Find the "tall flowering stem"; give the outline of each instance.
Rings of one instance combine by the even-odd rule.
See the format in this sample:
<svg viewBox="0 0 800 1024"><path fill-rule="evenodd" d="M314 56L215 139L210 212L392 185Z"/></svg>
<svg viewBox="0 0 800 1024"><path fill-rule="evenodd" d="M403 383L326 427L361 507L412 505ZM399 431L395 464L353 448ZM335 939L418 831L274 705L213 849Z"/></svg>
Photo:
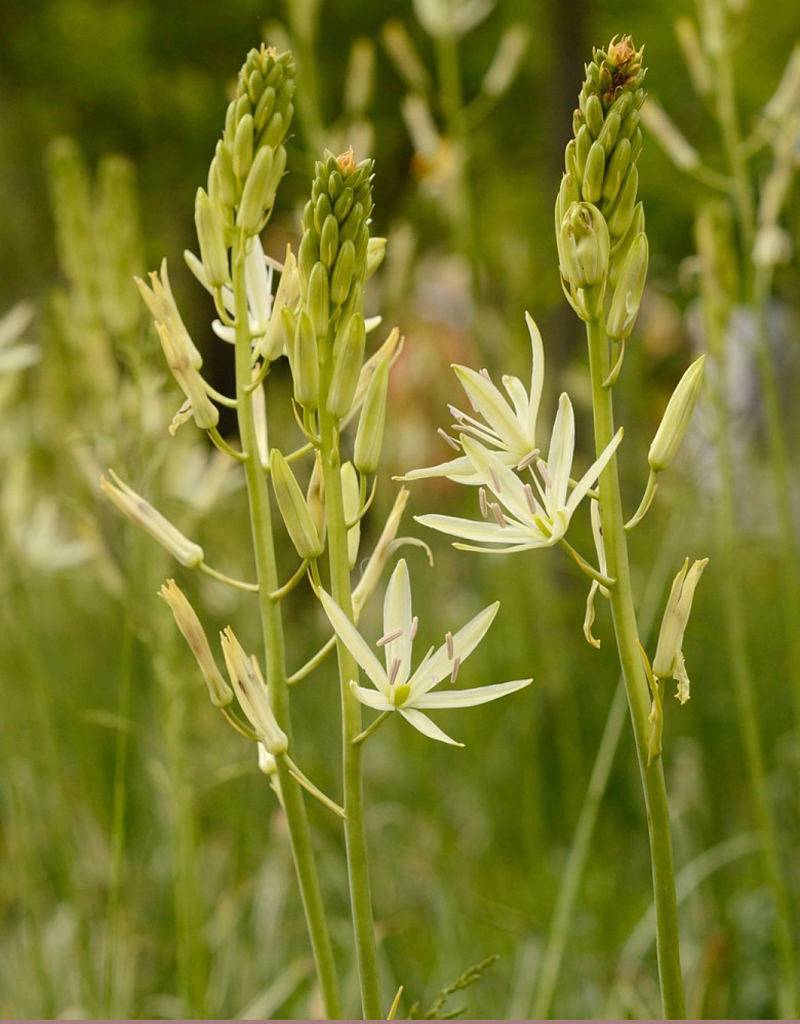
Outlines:
<svg viewBox="0 0 800 1024"><path fill-rule="evenodd" d="M245 271L248 248L255 243L251 233L240 227L235 233L231 254L231 268L235 329L235 367L237 414L249 504L253 546L259 589L258 595L270 698L278 725L291 738L291 725L281 605L270 596L279 586L271 510L266 475L260 463L251 384L253 372L253 352ZM293 855L321 992L327 1015L336 1019L341 1013L339 991L331 943L314 857L308 821L302 793L283 759L277 759L277 772ZM265 81L275 65L274 57L262 50L252 52L240 75L235 118L227 132L235 139L244 118L252 115L247 109L247 98L256 110L260 95L248 96L248 84L255 73L263 94ZM286 73L282 75L276 94L289 92L283 84L293 75L293 65L288 54L284 56ZM287 129L291 114L278 110L272 119L283 117L282 135ZM257 157L258 135L253 126L254 145ZM242 200L239 196L236 209L241 210ZM270 211L261 209L262 216Z"/></svg>
<svg viewBox="0 0 800 1024"><path fill-rule="evenodd" d="M615 436L613 401L614 359L612 340L622 347L635 319L646 272L647 248L641 204L636 203L638 177L636 162L641 146L638 109L644 99L642 54L625 38L593 54L574 118L575 138L567 146L566 169L557 206L557 227L562 276L566 295L586 325L591 380L596 453L600 456ZM616 455L612 455L599 477L599 508L607 575L616 581L608 590L618 654L627 695L647 813L657 930L657 950L663 1012L668 1019L682 1018L685 1012L669 813L662 760L651 748L651 689L641 647L630 575L629 559Z"/></svg>
<svg viewBox="0 0 800 1024"><path fill-rule="evenodd" d="M340 447L340 429L351 410L362 367L365 340L362 291L367 274L372 165L369 159L356 164L351 150L336 158L330 155L317 163L311 197L304 214L304 232L297 258L302 284L302 297L292 361L296 397L317 436L323 475L325 515L331 594L349 620L353 621L353 603L348 546L348 527L343 491L343 463ZM351 690L351 681L359 681L359 666L339 636L337 650L341 694L344 810L349 885L363 1013L366 1020L382 1017L365 829L362 772L362 745L353 742L362 730L361 706ZM355 467L359 474L363 496L367 472L376 468L359 463L359 437L356 441ZM380 449L381 430L372 431Z"/></svg>

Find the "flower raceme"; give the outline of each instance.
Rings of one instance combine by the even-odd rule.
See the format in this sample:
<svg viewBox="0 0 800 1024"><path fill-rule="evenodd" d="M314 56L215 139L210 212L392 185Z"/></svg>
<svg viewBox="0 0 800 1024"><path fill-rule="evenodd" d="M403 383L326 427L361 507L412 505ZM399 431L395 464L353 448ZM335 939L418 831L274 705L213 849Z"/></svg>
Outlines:
<svg viewBox="0 0 800 1024"><path fill-rule="evenodd" d="M470 707L489 702L528 686L533 680L524 679L461 690L433 691L447 676L454 683L462 664L484 638L499 608L499 602L490 605L454 634L448 633L444 644L437 649L431 648L412 673L412 650L418 622L412 611L410 581L406 561L400 559L387 586L384 604L383 635L376 643L384 648L385 667L380 661L347 616L328 593L320 588L318 595L331 626L371 681L375 689L364 688L351 680L351 689L360 702L380 712L397 712L416 729L430 738L456 746L462 746L439 728L423 711Z"/></svg>

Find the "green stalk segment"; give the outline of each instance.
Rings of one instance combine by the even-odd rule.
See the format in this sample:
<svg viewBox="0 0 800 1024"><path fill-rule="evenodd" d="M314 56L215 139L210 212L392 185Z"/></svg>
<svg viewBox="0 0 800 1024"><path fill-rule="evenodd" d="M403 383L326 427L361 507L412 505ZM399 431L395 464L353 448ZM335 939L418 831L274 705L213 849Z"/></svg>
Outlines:
<svg viewBox="0 0 800 1024"><path fill-rule="evenodd" d="M358 665L342 642L337 639L337 652L340 682L342 722L342 758L346 844L351 905L364 1018L370 1020L381 1018L377 960L365 831L362 774L362 745L353 742L362 731L361 707L350 688L350 681L359 679ZM347 529L343 504L338 433L333 417L321 410L320 416L322 461L325 491L325 506L332 596L346 614L353 620L352 596L347 543Z"/></svg>
<svg viewBox="0 0 800 1024"><path fill-rule="evenodd" d="M271 701L277 722L291 740L291 727L281 603L270 600L270 594L279 587L272 524L271 509L265 473L258 461L255 423L249 386L251 379L251 342L248 319L244 242L240 237L233 250L233 279L236 327L236 371L237 415L242 446L247 455L244 465L251 520L253 544L259 589L258 597L266 659L266 671ZM297 877L304 909L319 984L327 1016L334 1020L341 1016L341 1005L332 947L322 899L304 801L300 788L290 774L284 758L278 758L277 770Z"/></svg>
<svg viewBox="0 0 800 1024"><path fill-rule="evenodd" d="M648 765L648 721L650 697L640 645L631 584L628 554L616 458L614 455L601 475L599 485L599 501L608 572L617 581L609 593L617 647L624 680L646 805L657 925L657 949L663 1013L666 1019L681 1019L686 1015L679 949L679 937L673 860L666 790L661 757L654 757ZM586 323L592 388L595 443L598 456L609 445L615 433L612 392L602 386L610 368L609 345L602 318Z"/></svg>

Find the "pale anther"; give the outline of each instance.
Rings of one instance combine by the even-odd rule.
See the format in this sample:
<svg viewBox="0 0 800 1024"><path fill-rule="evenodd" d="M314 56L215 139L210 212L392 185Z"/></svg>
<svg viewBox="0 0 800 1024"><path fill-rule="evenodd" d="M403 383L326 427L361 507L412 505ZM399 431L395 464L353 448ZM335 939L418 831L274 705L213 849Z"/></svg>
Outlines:
<svg viewBox="0 0 800 1024"><path fill-rule="evenodd" d="M458 443L442 428L438 428L438 433L447 444L456 451L460 451Z"/></svg>
<svg viewBox="0 0 800 1024"><path fill-rule="evenodd" d="M451 683L455 683L457 678L460 667L460 658L456 657L453 662L452 667L450 678Z"/></svg>
<svg viewBox="0 0 800 1024"><path fill-rule="evenodd" d="M454 642L452 633L448 631L445 636L446 645L448 658L452 661L454 657Z"/></svg>
<svg viewBox="0 0 800 1024"><path fill-rule="evenodd" d="M386 634L376 641L376 646L383 646L399 638L402 634L402 629L398 629Z"/></svg>

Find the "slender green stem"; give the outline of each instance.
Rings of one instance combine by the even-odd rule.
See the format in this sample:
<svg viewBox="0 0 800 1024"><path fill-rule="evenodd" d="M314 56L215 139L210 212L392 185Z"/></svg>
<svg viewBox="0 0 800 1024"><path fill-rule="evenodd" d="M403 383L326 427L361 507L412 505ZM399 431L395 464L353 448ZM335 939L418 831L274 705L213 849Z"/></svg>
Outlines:
<svg viewBox="0 0 800 1024"><path fill-rule="evenodd" d="M342 642L337 641L337 650L341 692L343 777L346 841L350 895L364 1019L382 1018L365 829L362 772L362 746L352 742L362 731L361 707L350 688L350 680L358 680L358 665ZM353 620L352 596L347 543L347 532L342 493L338 431L334 419L323 410L320 414L320 426L328 544L332 595L344 612Z"/></svg>
<svg viewBox="0 0 800 1024"><path fill-rule="evenodd" d="M380 727L390 716L393 712L385 711L378 716L351 741L355 745L359 745L366 741L373 733L377 731Z"/></svg>
<svg viewBox="0 0 800 1024"><path fill-rule="evenodd" d="M291 726L281 605L271 600L270 595L279 586L272 525L272 516L266 477L258 461L252 395L246 390L251 378L251 341L249 331L245 274L244 239L238 239L233 250L234 291L236 314L236 344L235 348L237 409L240 437L248 456L244 464L249 503L253 543L259 590L259 603L270 697L278 724L291 739ZM298 882L323 1001L328 1017L337 1019L341 1014L339 990L329 931L324 909L303 796L284 759L279 759L277 770Z"/></svg>
<svg viewBox="0 0 800 1024"><path fill-rule="evenodd" d="M545 1019L549 1017L580 888L590 853L592 840L600 806L607 788L611 770L623 731L627 705L624 682L620 677L607 717L561 880L536 985L531 1013L533 1019ZM675 514L673 521L663 537L657 558L651 570L639 614L643 638L649 635L653 628L664 587L667 581L673 548L683 524Z"/></svg>
<svg viewBox="0 0 800 1024"><path fill-rule="evenodd" d="M721 383L714 389L717 418L717 446L721 475L722 491L718 505L718 559L723 593L730 664L742 741L744 749L755 820L759 830L764 874L772 893L776 911L775 926L775 943L781 968L778 1002L781 1016L796 1017L797 995L794 950L791 932L789 899L780 862L776 824L769 797L760 729L758 704L746 640L747 630L736 551L735 498L733 462L728 429L729 417ZM719 379L725 380L723 353Z"/></svg>
<svg viewBox="0 0 800 1024"><path fill-rule="evenodd" d="M614 455L600 477L600 510L608 572L617 582L609 594L620 664L624 679L646 805L657 925L657 951L663 1014L667 1019L682 1019L685 1014L683 983L681 971L673 860L666 790L661 756L655 757L648 766L648 721L650 697L639 645L638 629L633 599L617 463ZM609 346L603 321L596 320L586 325L592 386L595 443L598 456L614 437L613 399L611 390L602 387L609 370Z"/></svg>

